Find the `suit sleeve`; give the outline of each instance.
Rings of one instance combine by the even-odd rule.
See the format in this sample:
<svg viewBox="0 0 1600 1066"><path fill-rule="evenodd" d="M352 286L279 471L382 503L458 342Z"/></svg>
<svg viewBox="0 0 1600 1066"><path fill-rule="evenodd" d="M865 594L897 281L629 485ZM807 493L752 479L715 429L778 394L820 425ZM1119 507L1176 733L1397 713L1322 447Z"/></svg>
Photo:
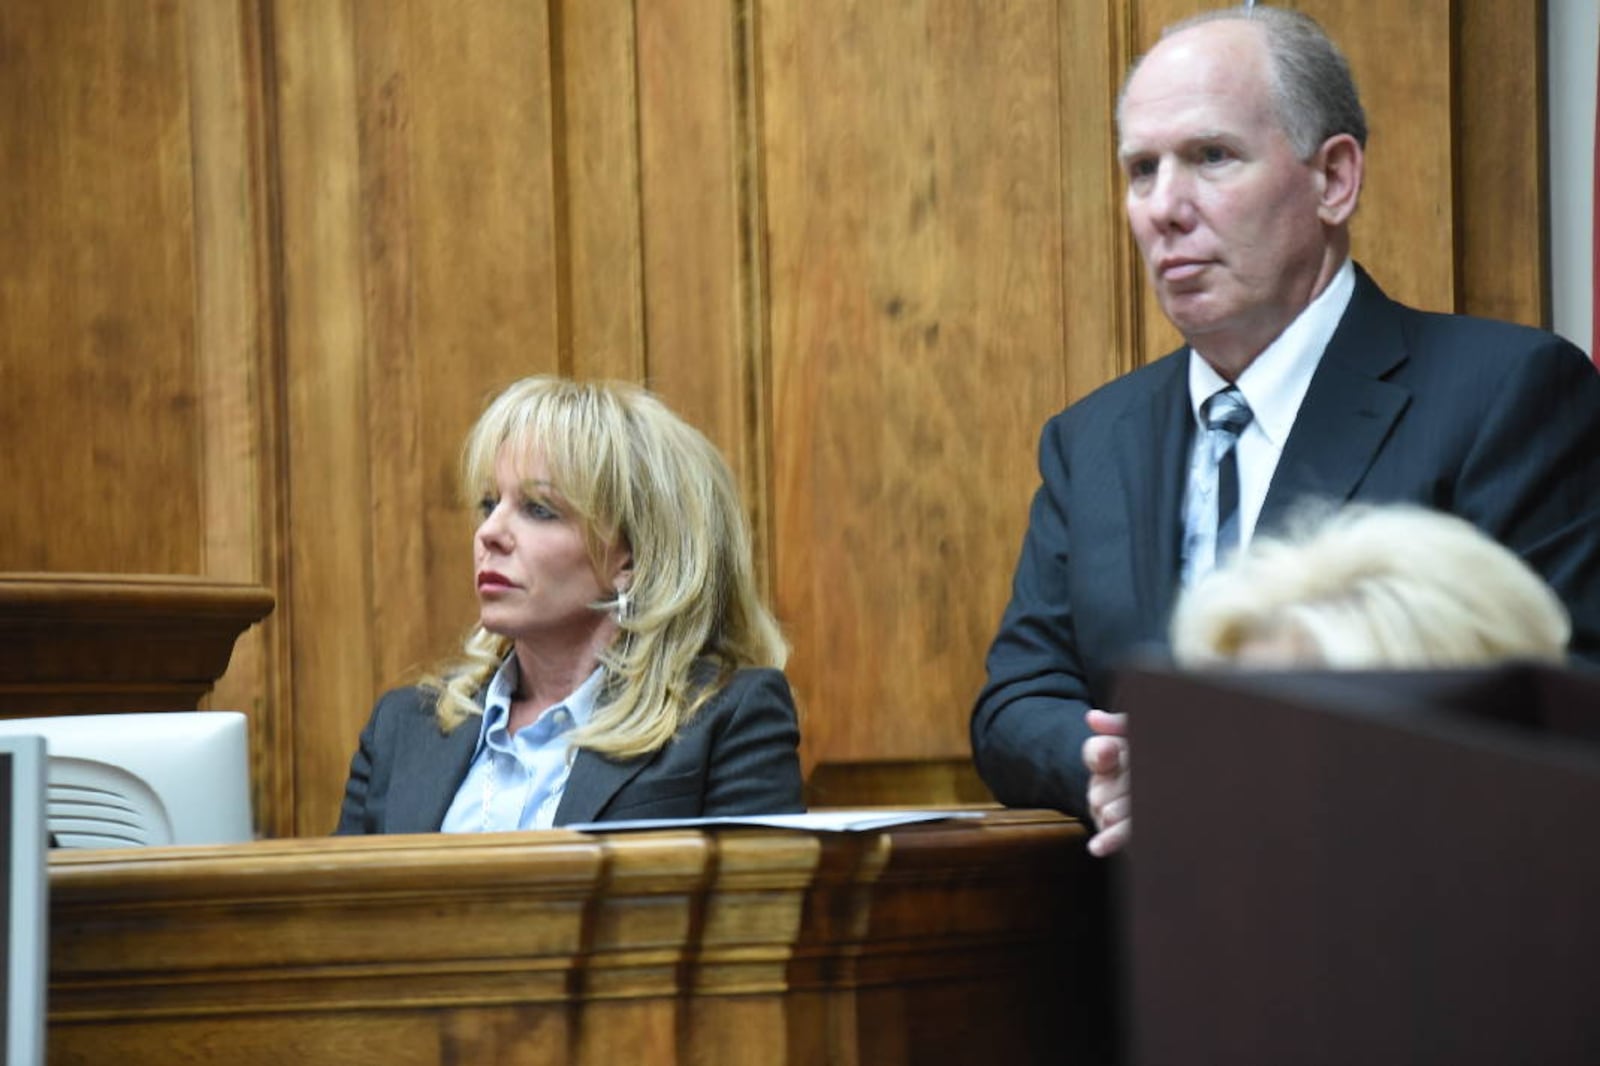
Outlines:
<svg viewBox="0 0 1600 1066"><path fill-rule="evenodd" d="M385 754L393 746L385 742L388 706L404 697L404 689L384 694L375 706L362 732L350 765L336 835L354 835L379 833L383 831L381 814L389 777L389 767Z"/></svg>
<svg viewBox="0 0 1600 1066"><path fill-rule="evenodd" d="M1552 587L1571 613L1573 625L1572 652L1576 660L1600 666L1600 374L1581 351L1555 337L1514 360L1468 450L1455 486L1454 510L1521 555Z"/></svg>
<svg viewBox="0 0 1600 1066"><path fill-rule="evenodd" d="M1070 593L1068 487L1070 483L1066 422L1060 415L1047 424L1041 439L1039 461L1041 485L1036 493L1013 582L1012 596L987 657L987 680L974 709L970 725L975 761L981 776L1000 802L1012 806L1046 807L1082 815L1088 776L1080 752L1090 733L1083 717L1089 705L1089 685L1077 641Z"/></svg>
<svg viewBox="0 0 1600 1066"><path fill-rule="evenodd" d="M702 813L706 816L793 813L804 810L801 769L798 754L799 732L794 700L785 676L775 669L748 669L739 671L716 700L729 702L729 709L718 722L709 761Z"/></svg>

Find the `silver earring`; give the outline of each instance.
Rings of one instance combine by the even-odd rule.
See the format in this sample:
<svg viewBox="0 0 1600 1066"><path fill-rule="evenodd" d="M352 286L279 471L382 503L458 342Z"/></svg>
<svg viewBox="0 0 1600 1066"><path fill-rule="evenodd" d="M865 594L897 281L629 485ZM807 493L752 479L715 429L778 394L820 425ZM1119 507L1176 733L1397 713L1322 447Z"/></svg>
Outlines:
<svg viewBox="0 0 1600 1066"><path fill-rule="evenodd" d="M617 591L616 602L616 616L618 621L624 623L630 620L633 612L633 601L628 590L624 588Z"/></svg>

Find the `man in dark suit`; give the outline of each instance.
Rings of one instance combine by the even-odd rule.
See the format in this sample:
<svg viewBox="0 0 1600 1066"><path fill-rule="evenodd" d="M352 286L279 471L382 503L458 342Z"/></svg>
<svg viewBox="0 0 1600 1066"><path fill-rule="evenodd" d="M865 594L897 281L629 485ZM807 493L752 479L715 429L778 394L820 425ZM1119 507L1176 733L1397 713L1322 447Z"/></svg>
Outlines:
<svg viewBox="0 0 1600 1066"><path fill-rule="evenodd" d="M1041 487L1034 500L1009 604L988 658L988 680L973 711L972 737L978 769L1001 802L1088 814L1099 829L1090 850L1107 855L1128 839L1129 779L1123 717L1107 712L1113 669L1135 648L1161 642L1180 585L1208 571L1221 551L1272 525L1303 498L1413 501L1461 515L1518 553L1553 586L1573 615L1575 655L1600 658L1600 377L1581 351L1554 335L1513 325L1416 311L1390 300L1350 258L1348 228L1362 184L1366 126L1344 58L1313 21L1290 12L1258 8L1217 13L1174 26L1128 76L1118 116L1129 220L1163 310L1188 341L1185 347L1096 391L1048 422L1040 444Z"/></svg>

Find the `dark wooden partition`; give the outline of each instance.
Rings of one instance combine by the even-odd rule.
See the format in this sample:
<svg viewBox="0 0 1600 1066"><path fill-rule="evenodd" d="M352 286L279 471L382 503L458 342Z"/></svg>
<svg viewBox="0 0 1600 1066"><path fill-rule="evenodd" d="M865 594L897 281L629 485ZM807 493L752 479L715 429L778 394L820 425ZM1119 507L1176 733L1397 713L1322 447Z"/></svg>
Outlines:
<svg viewBox="0 0 1600 1066"><path fill-rule="evenodd" d="M1600 839L1593 827L1600 800L1600 674L1515 666L1503 670L1428 674L1132 674L1121 686L1140 766L1133 807L1139 831L1129 854L1132 1061L1143 1066L1279 1063L1331 1066L1362 1062L1488 1066L1514 1062L1583 1066L1600 1060L1600 1017L1593 1005L1600 978Z"/></svg>

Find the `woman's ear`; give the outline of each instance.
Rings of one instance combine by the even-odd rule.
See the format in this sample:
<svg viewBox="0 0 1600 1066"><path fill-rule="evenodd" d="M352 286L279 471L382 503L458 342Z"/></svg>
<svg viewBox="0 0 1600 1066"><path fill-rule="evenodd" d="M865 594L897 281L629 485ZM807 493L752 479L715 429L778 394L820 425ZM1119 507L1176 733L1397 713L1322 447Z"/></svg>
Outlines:
<svg viewBox="0 0 1600 1066"><path fill-rule="evenodd" d="M625 553L615 564L612 581L615 592L616 614L619 623L627 623L634 615L635 607L631 594L631 587L633 580L632 558L631 553Z"/></svg>

